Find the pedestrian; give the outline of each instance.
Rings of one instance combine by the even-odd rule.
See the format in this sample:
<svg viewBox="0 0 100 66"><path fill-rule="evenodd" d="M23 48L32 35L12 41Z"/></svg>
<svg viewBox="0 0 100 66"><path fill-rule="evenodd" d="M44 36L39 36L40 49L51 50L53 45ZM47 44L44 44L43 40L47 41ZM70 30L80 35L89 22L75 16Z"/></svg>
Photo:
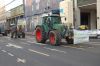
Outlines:
<svg viewBox="0 0 100 66"><path fill-rule="evenodd" d="M11 24L11 38L15 37L16 39L17 37L17 26L15 24Z"/></svg>
<svg viewBox="0 0 100 66"><path fill-rule="evenodd" d="M23 37L21 38L25 38L25 26L21 25L19 25L18 28L18 38Z"/></svg>

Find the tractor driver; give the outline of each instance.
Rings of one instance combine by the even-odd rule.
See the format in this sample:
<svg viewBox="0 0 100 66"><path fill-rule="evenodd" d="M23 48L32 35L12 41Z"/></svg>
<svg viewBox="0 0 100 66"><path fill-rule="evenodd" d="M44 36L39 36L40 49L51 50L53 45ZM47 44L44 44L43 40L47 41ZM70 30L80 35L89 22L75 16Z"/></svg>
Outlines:
<svg viewBox="0 0 100 66"><path fill-rule="evenodd" d="M48 17L46 21L50 29L51 27L52 29L52 24L51 17Z"/></svg>

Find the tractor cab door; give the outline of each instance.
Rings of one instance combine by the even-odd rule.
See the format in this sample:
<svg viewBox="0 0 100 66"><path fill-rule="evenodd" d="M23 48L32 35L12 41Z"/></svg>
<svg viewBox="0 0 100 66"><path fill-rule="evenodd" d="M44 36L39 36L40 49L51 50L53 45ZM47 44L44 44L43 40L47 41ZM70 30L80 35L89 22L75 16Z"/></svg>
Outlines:
<svg viewBox="0 0 100 66"><path fill-rule="evenodd" d="M50 30L51 29L53 28L53 24L52 17L49 16L47 19L47 23Z"/></svg>
<svg viewBox="0 0 100 66"><path fill-rule="evenodd" d="M53 24L53 23L50 16L46 16L44 17L43 18L43 23L49 27L49 29L51 29Z"/></svg>
<svg viewBox="0 0 100 66"><path fill-rule="evenodd" d="M51 20L53 24L61 24L61 17L59 16L51 16Z"/></svg>

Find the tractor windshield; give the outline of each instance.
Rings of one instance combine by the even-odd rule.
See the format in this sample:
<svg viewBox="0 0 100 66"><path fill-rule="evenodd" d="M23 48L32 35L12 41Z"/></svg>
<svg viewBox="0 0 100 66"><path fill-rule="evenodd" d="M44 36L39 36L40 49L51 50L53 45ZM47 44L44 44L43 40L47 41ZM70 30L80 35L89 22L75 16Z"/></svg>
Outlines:
<svg viewBox="0 0 100 66"><path fill-rule="evenodd" d="M51 20L53 23L57 23L57 24L61 23L61 18L58 16L53 16L52 15Z"/></svg>

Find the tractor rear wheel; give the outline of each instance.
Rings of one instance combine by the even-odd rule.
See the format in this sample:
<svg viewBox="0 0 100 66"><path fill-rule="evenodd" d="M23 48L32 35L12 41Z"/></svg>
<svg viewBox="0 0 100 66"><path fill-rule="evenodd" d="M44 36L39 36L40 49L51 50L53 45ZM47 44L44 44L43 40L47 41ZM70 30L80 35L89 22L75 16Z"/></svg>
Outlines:
<svg viewBox="0 0 100 66"><path fill-rule="evenodd" d="M46 35L44 31L43 32L43 28L39 26L39 27L36 28L36 41L39 43L45 43L46 39Z"/></svg>
<svg viewBox="0 0 100 66"><path fill-rule="evenodd" d="M49 40L51 45L56 46L60 45L61 40L61 36L59 32L56 30L52 31L50 31L49 36Z"/></svg>

